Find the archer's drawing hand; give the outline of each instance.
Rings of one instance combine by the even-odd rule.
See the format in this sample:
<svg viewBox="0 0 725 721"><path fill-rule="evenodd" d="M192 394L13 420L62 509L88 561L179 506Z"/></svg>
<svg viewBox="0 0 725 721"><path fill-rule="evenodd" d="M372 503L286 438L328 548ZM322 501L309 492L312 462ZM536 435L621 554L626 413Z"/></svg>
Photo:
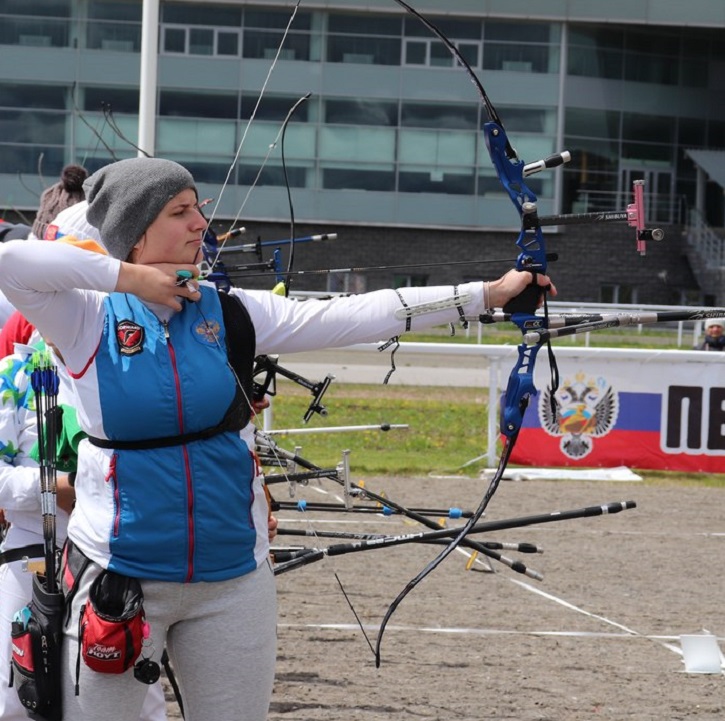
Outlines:
<svg viewBox="0 0 725 721"><path fill-rule="evenodd" d="M161 264L147 265L122 262L115 291L125 293L130 293L148 302L156 303L167 306L177 311L182 310L181 300L198 301L201 296L195 279L198 275L198 269L195 265L185 264L173 264L165 263ZM178 271L190 271L192 279L180 284L177 275Z"/></svg>

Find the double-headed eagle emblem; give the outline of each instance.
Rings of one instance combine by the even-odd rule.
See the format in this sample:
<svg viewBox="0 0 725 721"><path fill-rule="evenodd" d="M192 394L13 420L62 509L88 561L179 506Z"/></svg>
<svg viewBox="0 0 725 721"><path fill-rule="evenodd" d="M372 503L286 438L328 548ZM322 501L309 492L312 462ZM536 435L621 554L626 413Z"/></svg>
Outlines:
<svg viewBox="0 0 725 721"><path fill-rule="evenodd" d="M589 378L582 372L578 372L573 379L566 379L552 396L551 390L547 389L540 397L538 408L539 419L542 427L549 435L561 437L560 450L569 458L576 460L586 457L593 450L593 438L602 437L611 431L617 420L619 409L619 398L617 393L604 378Z"/></svg>

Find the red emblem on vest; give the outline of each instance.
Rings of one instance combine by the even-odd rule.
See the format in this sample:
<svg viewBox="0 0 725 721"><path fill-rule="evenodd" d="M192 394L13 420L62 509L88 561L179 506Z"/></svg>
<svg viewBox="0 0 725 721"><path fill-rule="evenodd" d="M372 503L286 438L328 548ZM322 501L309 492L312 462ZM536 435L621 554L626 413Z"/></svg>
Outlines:
<svg viewBox="0 0 725 721"><path fill-rule="evenodd" d="M141 352L144 338L144 329L137 324L129 320L120 320L116 327L116 335L119 346L120 353L124 355L132 355Z"/></svg>

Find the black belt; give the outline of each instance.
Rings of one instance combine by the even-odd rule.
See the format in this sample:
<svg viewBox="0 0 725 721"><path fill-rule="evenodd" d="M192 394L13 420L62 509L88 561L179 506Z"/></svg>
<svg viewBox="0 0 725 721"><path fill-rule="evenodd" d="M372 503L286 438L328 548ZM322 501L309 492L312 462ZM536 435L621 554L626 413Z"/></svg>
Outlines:
<svg viewBox="0 0 725 721"><path fill-rule="evenodd" d="M10 549L0 554L0 565L2 565L20 560L24 558L43 558L45 549L43 544L34 544L32 545L11 549Z"/></svg>

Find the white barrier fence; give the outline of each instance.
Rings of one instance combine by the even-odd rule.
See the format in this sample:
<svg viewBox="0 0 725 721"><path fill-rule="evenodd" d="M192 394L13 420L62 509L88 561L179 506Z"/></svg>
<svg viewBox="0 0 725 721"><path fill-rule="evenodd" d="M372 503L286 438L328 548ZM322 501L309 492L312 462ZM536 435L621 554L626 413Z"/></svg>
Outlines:
<svg viewBox="0 0 725 721"><path fill-rule="evenodd" d="M697 456L702 453L718 456L717 463L725 462L725 450L718 450L719 439L725 439L725 410L718 389L725 384L725 354L696 351L571 347L555 346L554 351L562 376L585 375L589 378L612 378L625 399L621 406L621 422L630 430L640 430L631 426L638 421L624 417L634 402L634 415L639 415L641 410L632 399L638 394L644 397L659 397L658 406L663 409L661 418L647 420L648 431L652 432L654 422L660 423L660 435L676 432L682 434L684 447L662 451L666 454ZM397 369L391 382L418 385L488 387L488 424L486 458L489 465L495 465L499 420L499 399L518 356L517 346L470 345L446 343L402 343L395 357ZM382 382L385 372L380 361L389 362L389 354L380 354L378 344L362 344L335 351L320 352L318 363L324 363L325 373L336 375L335 353L346 353L344 364L349 375L342 382ZM705 399L721 406L701 409L708 418L692 419L696 410L692 399L685 395L674 410L679 413L677 431L666 431L664 427L666 410L669 402L666 390L674 386L689 387L704 389ZM685 435L689 424L700 424L714 441L714 448L689 447ZM535 384L541 396L549 382L549 366L546 349L541 348L536 364ZM374 381L361 379L352 372L356 359L362 367L371 362L378 363ZM313 366L295 363L295 356L286 356L281 363L303 374ZM426 356L436 357L436 368L423 377L416 373L416 366L426 366ZM271 413L265 420L265 427L271 427ZM451 382L450 374L458 376ZM554 428L554 434L564 435ZM635 462L629 465L645 467Z"/></svg>

